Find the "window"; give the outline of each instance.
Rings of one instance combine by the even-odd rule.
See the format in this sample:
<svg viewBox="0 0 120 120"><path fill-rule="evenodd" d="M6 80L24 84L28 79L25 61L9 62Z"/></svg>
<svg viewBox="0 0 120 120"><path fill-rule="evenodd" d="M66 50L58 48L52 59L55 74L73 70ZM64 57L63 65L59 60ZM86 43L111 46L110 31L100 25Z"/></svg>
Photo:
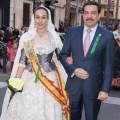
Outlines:
<svg viewBox="0 0 120 120"><path fill-rule="evenodd" d="M104 16L107 16L107 11L104 11Z"/></svg>
<svg viewBox="0 0 120 120"><path fill-rule="evenodd" d="M30 4L26 3L24 3L23 6L23 26L29 27L27 26L29 26L30 14Z"/></svg>
<svg viewBox="0 0 120 120"><path fill-rule="evenodd" d="M113 16L113 11L110 11L109 14L111 16ZM104 11L104 16L107 16L107 11Z"/></svg>
<svg viewBox="0 0 120 120"><path fill-rule="evenodd" d="M113 11L110 11L109 15L110 14L112 17L113 15Z"/></svg>
<svg viewBox="0 0 120 120"><path fill-rule="evenodd" d="M51 9L51 15L52 23L54 23L54 9Z"/></svg>
<svg viewBox="0 0 120 120"><path fill-rule="evenodd" d="M105 0L105 3L108 4L108 0Z"/></svg>
<svg viewBox="0 0 120 120"><path fill-rule="evenodd" d="M114 0L111 0L111 2L114 2Z"/></svg>

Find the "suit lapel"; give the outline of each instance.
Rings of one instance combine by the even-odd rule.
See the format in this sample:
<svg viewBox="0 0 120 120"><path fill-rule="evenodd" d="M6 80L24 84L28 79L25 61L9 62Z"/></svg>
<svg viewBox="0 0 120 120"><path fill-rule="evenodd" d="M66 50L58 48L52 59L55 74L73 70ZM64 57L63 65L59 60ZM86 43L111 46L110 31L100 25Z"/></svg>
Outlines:
<svg viewBox="0 0 120 120"><path fill-rule="evenodd" d="M78 43L79 48L80 46L80 51L82 52L80 52L82 56L82 59L84 57L83 44L83 32L84 26L81 26L81 28L79 28L79 30L77 34L79 34L76 36L81 36L77 38L79 38Z"/></svg>

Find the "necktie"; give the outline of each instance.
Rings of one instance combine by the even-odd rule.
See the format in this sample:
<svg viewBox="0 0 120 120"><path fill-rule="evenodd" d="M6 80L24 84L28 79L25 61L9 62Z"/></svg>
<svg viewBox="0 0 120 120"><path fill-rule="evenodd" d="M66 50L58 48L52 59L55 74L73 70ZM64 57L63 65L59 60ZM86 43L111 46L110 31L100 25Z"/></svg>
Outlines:
<svg viewBox="0 0 120 120"><path fill-rule="evenodd" d="M85 57L87 53L90 45L90 32L93 30L87 29L87 34L84 41L84 46L83 47L84 51L84 55Z"/></svg>

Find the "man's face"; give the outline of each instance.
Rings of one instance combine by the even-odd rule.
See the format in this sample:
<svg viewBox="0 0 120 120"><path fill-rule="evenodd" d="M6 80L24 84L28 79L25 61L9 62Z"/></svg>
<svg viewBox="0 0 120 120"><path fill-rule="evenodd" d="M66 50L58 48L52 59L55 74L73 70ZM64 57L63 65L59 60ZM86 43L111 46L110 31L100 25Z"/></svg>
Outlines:
<svg viewBox="0 0 120 120"><path fill-rule="evenodd" d="M100 14L98 14L98 7L95 5L88 5L84 7L84 11L83 16L84 24L89 28L93 28L98 22L100 18Z"/></svg>

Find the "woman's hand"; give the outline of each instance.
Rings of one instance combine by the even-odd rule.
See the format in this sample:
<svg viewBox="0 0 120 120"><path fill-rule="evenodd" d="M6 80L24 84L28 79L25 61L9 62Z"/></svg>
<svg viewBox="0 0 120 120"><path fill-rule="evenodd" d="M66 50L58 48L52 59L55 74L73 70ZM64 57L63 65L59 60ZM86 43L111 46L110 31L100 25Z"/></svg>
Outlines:
<svg viewBox="0 0 120 120"><path fill-rule="evenodd" d="M73 64L73 60L72 57L67 57L66 62L69 64Z"/></svg>

